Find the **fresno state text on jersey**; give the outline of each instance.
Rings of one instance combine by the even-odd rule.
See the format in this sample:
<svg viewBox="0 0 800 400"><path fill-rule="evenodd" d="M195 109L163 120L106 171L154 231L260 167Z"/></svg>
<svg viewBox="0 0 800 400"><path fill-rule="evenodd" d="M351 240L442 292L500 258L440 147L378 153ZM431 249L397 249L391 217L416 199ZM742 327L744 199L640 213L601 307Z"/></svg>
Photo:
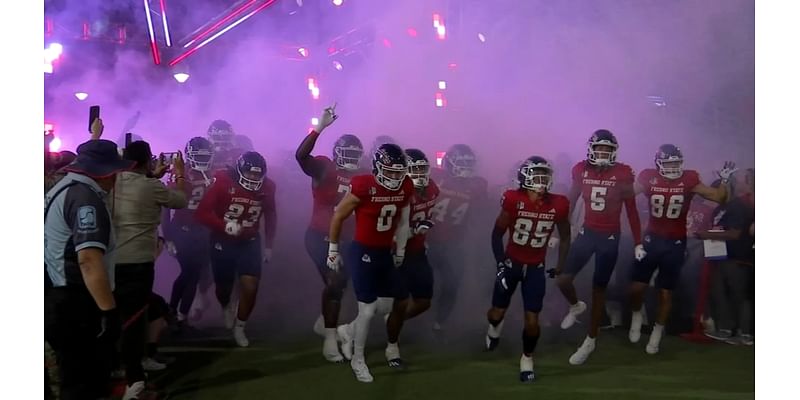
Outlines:
<svg viewBox="0 0 800 400"><path fill-rule="evenodd" d="M569 212L569 201L565 196L556 194L546 194L540 199L536 201L531 200L526 190L517 189L505 191L502 201L502 208L511 218L508 229L510 236L506 248L506 256L514 262L526 264L542 264L545 260L547 247L550 236L554 230L557 223L568 220Z"/></svg>
<svg viewBox="0 0 800 400"><path fill-rule="evenodd" d="M620 232L620 219L622 207L625 199L634 196L634 173L628 165L618 162L611 166L602 168L592 166L585 161L581 161L574 166L572 170L573 185L578 185L581 190L581 194L584 201L584 226L595 231L612 234Z"/></svg>
<svg viewBox="0 0 800 400"><path fill-rule="evenodd" d="M195 218L212 229L216 233L224 234L227 221L238 221L242 228L239 239L248 239L254 237L258 234L259 224L262 214L274 215L275 205L275 184L269 178L264 178L263 184L258 191L251 191L243 188L231 178L231 170L217 171L214 182L208 189L196 210Z"/></svg>
<svg viewBox="0 0 800 400"><path fill-rule="evenodd" d="M430 213L432 219L437 225L437 229L431 233L431 239L439 241L451 241L455 237L460 237L464 234L463 223L469 217L470 208L475 207L477 202L486 200L488 193L488 183L484 178L478 177L463 178L447 176L443 169L432 169L431 174L431 181L436 181L440 191L439 200Z"/></svg>
<svg viewBox="0 0 800 400"><path fill-rule="evenodd" d="M410 225L412 230L417 222L432 218L432 210L437 203L440 192L438 187L434 181L430 180L422 195L415 188L411 203ZM426 235L413 235L407 240L406 249L406 253L418 253L424 251L425 247L425 239Z"/></svg>
<svg viewBox="0 0 800 400"><path fill-rule="evenodd" d="M649 204L649 219L647 232L666 239L677 240L682 240L686 238L687 215L694 195L693 190L700 182L698 173L693 170L685 170L680 178L674 179L668 179L660 175L656 169L645 169L639 175L637 181L642 187Z"/></svg>
<svg viewBox="0 0 800 400"><path fill-rule="evenodd" d="M323 167L323 176L322 180L318 182L316 186L312 186L313 205L310 229L326 234L327 236L335 207L348 192L349 194L351 180L354 174L344 170L338 169L330 158L323 156L316 156L314 161Z"/></svg>
<svg viewBox="0 0 800 400"><path fill-rule="evenodd" d="M413 185L410 179L404 179L399 190L389 190L378 183L373 175L360 175L352 178L351 183L351 193L361 201L355 209L356 229L353 239L364 246L382 248L391 248L393 241L393 236L397 228L401 211L410 201L413 194Z"/></svg>

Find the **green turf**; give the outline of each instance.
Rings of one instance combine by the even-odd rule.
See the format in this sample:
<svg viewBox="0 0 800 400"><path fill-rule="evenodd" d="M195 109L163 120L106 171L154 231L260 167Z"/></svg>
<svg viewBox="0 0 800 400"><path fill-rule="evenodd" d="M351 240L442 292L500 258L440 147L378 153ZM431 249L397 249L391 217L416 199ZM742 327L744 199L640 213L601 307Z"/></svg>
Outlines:
<svg viewBox="0 0 800 400"><path fill-rule="evenodd" d="M536 382L529 384L518 383L518 340L506 338L496 353L450 349L445 345L433 353L420 345L403 346L403 354L411 364L406 372L393 371L386 366L381 346L370 346L368 360L375 381L370 384L357 383L348 364L332 365L322 360L318 341L280 346L259 342L247 349L232 349L227 341L203 342L202 346L177 348L178 361L152 381L168 391L171 399L224 399L343 399L352 400L407 399L411 400L434 399L545 399L549 400L570 399L689 399L754 399L754 347L719 344L704 345L688 343L672 336L664 339L661 353L652 357L644 352L645 337L639 345L628 344L623 332L603 337L591 359L584 366L574 367L568 364L567 359L575 347L569 344L540 344L535 361Z"/></svg>

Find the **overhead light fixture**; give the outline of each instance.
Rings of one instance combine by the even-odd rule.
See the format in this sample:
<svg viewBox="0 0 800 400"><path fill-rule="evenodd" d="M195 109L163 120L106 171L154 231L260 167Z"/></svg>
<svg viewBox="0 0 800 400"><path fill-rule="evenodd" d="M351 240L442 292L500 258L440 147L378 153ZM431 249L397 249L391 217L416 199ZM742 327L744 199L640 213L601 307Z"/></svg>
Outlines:
<svg viewBox="0 0 800 400"><path fill-rule="evenodd" d="M174 79L179 83L184 83L188 80L190 76L188 73L181 72L173 74Z"/></svg>
<svg viewBox="0 0 800 400"><path fill-rule="evenodd" d="M84 92L77 92L73 94L79 101L83 101L87 99L88 97L88 93Z"/></svg>

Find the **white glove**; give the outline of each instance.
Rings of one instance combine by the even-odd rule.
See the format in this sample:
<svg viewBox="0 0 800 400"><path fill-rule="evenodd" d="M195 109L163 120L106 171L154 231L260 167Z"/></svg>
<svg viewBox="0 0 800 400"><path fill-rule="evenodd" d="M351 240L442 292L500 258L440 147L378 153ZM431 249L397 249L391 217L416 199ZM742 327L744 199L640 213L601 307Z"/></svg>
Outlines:
<svg viewBox="0 0 800 400"><path fill-rule="evenodd" d="M335 272L338 271L342 263L341 257L338 250L338 244L334 243L329 243L329 247L327 261L327 265L329 269Z"/></svg>
<svg viewBox="0 0 800 400"><path fill-rule="evenodd" d="M551 236L548 242L548 247L550 248L554 248L558 247L560 243L560 239L558 237L552 236Z"/></svg>
<svg viewBox="0 0 800 400"><path fill-rule="evenodd" d="M643 245L640 244L635 246L635 258L637 261L641 261L646 257L647 253L644 248Z"/></svg>
<svg viewBox="0 0 800 400"><path fill-rule="evenodd" d="M265 263L265 264L270 262L272 257L272 249L270 248L265 248L263 251L262 256L263 254L263 263Z"/></svg>
<svg viewBox="0 0 800 400"><path fill-rule="evenodd" d="M404 261L404 255L402 255L394 254L393 256L394 266L399 268L403 263Z"/></svg>
<svg viewBox="0 0 800 400"><path fill-rule="evenodd" d="M734 162L727 161L726 163L725 161L723 168L719 171L717 173L718 176L722 179L726 181L730 179L731 175L738 170L735 166Z"/></svg>
<svg viewBox="0 0 800 400"><path fill-rule="evenodd" d="M169 255L173 257L177 257L177 250L175 245L174 242L170 241L166 241L166 246L165 246L168 252Z"/></svg>
<svg viewBox="0 0 800 400"><path fill-rule="evenodd" d="M414 229L414 235L425 235L434 224L431 220L423 220L418 222L417 223Z"/></svg>
<svg viewBox="0 0 800 400"><path fill-rule="evenodd" d="M321 115L316 126L315 125L315 130L320 133L327 127L333 123L338 117L335 113L336 103L331 106L326 108Z"/></svg>
<svg viewBox="0 0 800 400"><path fill-rule="evenodd" d="M241 233L242 227L237 221L229 221L226 223L225 230L226 234L230 235L231 236L237 236Z"/></svg>

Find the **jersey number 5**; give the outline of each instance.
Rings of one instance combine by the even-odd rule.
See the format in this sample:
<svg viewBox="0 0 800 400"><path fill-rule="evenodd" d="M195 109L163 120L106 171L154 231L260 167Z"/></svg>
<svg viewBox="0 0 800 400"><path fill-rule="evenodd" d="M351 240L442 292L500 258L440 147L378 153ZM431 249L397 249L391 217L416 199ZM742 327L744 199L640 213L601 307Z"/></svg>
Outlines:
<svg viewBox="0 0 800 400"><path fill-rule="evenodd" d="M664 195L659 194L655 194L650 196L651 212L652 216L656 218L660 218L664 216L669 219L678 219L681 213L684 200L684 195L673 195L669 197L668 204Z"/></svg>
<svg viewBox="0 0 800 400"><path fill-rule="evenodd" d="M537 221L535 229L531 239L531 233L534 226L533 220L520 218L516 220L514 228L514 233L512 236L512 241L516 244L522 246L530 244L531 247L536 248L542 248L547 244L549 236L553 230L554 225L554 221Z"/></svg>
<svg viewBox="0 0 800 400"><path fill-rule="evenodd" d="M605 197L607 193L608 187L591 187L590 206L593 211L601 212L605 209L606 203Z"/></svg>
<svg viewBox="0 0 800 400"><path fill-rule="evenodd" d="M378 232L384 232L389 231L392 227L395 216L397 212L397 206L394 204L387 204L382 207L378 216L376 228Z"/></svg>
<svg viewBox="0 0 800 400"><path fill-rule="evenodd" d="M261 210L261 206L250 206L247 210L247 216L242 221L242 227L246 228L255 226L260 216ZM228 221L233 220L237 220L241 217L245 210L245 206L238 204L231 204L228 210L225 215L225 220Z"/></svg>

